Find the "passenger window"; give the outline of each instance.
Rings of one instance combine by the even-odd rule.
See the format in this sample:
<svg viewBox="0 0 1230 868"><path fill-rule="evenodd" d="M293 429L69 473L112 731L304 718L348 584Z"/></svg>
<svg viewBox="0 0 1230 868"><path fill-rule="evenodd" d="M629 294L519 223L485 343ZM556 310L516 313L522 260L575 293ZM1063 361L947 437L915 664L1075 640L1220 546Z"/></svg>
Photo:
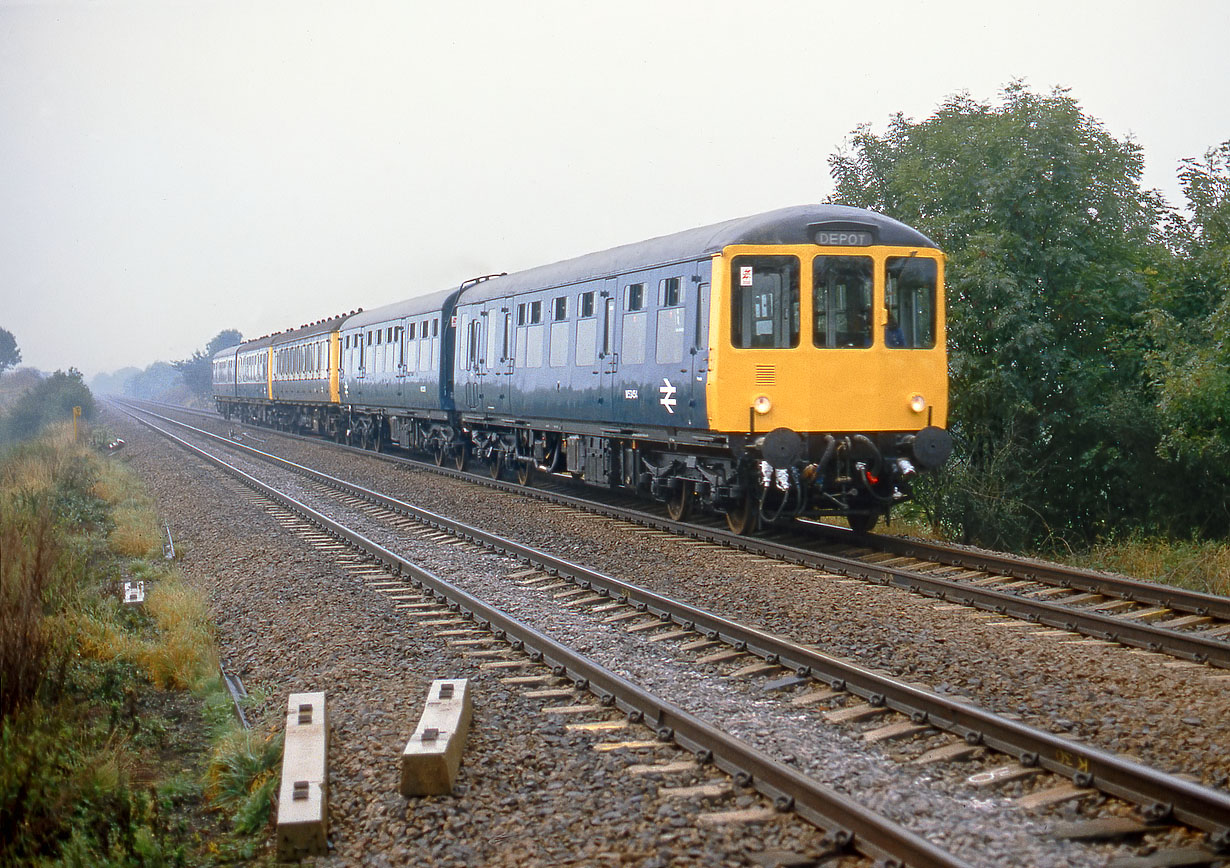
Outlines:
<svg viewBox="0 0 1230 868"><path fill-rule="evenodd" d="M438 336L439 320L437 319L431 319L432 333L433 338ZM426 320L423 325L426 326Z"/></svg>
<svg viewBox="0 0 1230 868"><path fill-rule="evenodd" d="M549 365L555 368L567 365L570 333L571 329L569 322L552 322L550 329Z"/></svg>
<svg viewBox="0 0 1230 868"><path fill-rule="evenodd" d="M578 321L576 331L575 363L579 366L592 366L596 359L597 319L592 316L587 319L583 318Z"/></svg>
<svg viewBox="0 0 1230 868"><path fill-rule="evenodd" d="M657 313L656 360L658 364L680 363L684 354L684 309L678 306L660 309Z"/></svg>
<svg viewBox="0 0 1230 868"><path fill-rule="evenodd" d="M559 322L567 319L567 307L568 297L559 297L554 299L553 303L552 318L552 322Z"/></svg>
<svg viewBox="0 0 1230 868"><path fill-rule="evenodd" d="M646 319L648 314L644 312L624 314L623 321L621 357L622 363L630 365L643 364L645 357L647 324Z"/></svg>
<svg viewBox="0 0 1230 868"><path fill-rule="evenodd" d="M887 261L886 302L888 314L885 330L885 345L891 348L908 348L931 349L936 345L936 301L938 270L936 261L930 258L908 257L891 257Z"/></svg>
<svg viewBox="0 0 1230 868"><path fill-rule="evenodd" d="M642 282L625 286L624 303L624 308L626 312L640 311L644 306L644 289L645 285Z"/></svg>
<svg viewBox="0 0 1230 868"><path fill-rule="evenodd" d="M536 324L542 321L541 311L542 305L542 301L534 301L529 303L529 324Z"/></svg>
<svg viewBox="0 0 1230 868"><path fill-rule="evenodd" d="M823 348L866 348L872 345L872 305L873 261L870 257L852 256L816 256L813 267L813 308L815 320L813 334L813 345Z"/></svg>
<svg viewBox="0 0 1230 868"><path fill-rule="evenodd" d="M527 326L526 331L525 367L533 368L541 367L543 362L543 346L545 325ZM517 351L520 352L520 346Z"/></svg>
<svg viewBox="0 0 1230 868"><path fill-rule="evenodd" d="M659 304L664 307L670 307L680 305L681 293L680 288L681 280L678 276L664 279L660 281Z"/></svg>
<svg viewBox="0 0 1230 868"><path fill-rule="evenodd" d="M590 291L581 294L580 299L580 310L579 317L584 318L594 316L595 310L594 305L595 295L594 291Z"/></svg>
<svg viewBox="0 0 1230 868"><path fill-rule="evenodd" d="M799 260L796 256L766 255L762 256L738 256L732 260L731 283L731 339L734 346L740 348L790 348L798 346L800 330L799 311Z"/></svg>
<svg viewBox="0 0 1230 868"><path fill-rule="evenodd" d="M409 324L408 339L413 341L415 338L415 328L416 324L412 322Z"/></svg>

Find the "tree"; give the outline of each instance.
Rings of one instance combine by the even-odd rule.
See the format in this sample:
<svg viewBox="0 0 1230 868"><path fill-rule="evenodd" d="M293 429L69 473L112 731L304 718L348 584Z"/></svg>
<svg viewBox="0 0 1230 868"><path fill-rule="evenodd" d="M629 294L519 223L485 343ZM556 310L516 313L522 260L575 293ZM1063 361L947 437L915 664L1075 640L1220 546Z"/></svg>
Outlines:
<svg viewBox="0 0 1230 868"><path fill-rule="evenodd" d="M1147 345L1140 329L1150 297L1149 274L1164 253L1158 228L1165 206L1158 194L1140 189L1143 160L1139 146L1113 138L1061 88L1040 96L1013 82L996 106L957 95L920 124L895 115L882 137L863 126L854 131L848 149L830 160L840 202L877 209L922 229L946 250L951 368L950 426L960 449L952 466L919 494L934 519L966 539L1005 546L1096 536L1148 508L1151 481L1158 475L1156 410L1142 374Z"/></svg>
<svg viewBox="0 0 1230 868"><path fill-rule="evenodd" d="M13 334L6 329L0 328L0 373L3 373L6 369L14 367L21 362L22 356Z"/></svg>
<svg viewBox="0 0 1230 868"><path fill-rule="evenodd" d="M1176 515L1192 528L1209 535L1223 535L1230 531L1230 507L1224 494L1230 486L1230 140L1208 151L1202 160L1184 159L1179 176L1191 216L1173 220L1170 239L1179 256L1170 281L1161 287L1151 325L1157 348L1150 358L1157 405L1165 429L1160 444L1162 456L1177 465L1184 495L1175 502Z"/></svg>
<svg viewBox="0 0 1230 868"><path fill-rule="evenodd" d="M242 343L242 335L237 329L226 329L217 334L206 346L204 351L197 350L187 359L171 363L180 373L191 392L200 397L208 397L212 390L212 358L218 351Z"/></svg>
<svg viewBox="0 0 1230 868"><path fill-rule="evenodd" d="M37 435L44 426L52 422L71 419L72 407L81 406L85 419L92 418L96 409L92 394L86 386L80 371L71 367L67 373L58 370L22 395L0 422L0 436L13 441L26 439Z"/></svg>

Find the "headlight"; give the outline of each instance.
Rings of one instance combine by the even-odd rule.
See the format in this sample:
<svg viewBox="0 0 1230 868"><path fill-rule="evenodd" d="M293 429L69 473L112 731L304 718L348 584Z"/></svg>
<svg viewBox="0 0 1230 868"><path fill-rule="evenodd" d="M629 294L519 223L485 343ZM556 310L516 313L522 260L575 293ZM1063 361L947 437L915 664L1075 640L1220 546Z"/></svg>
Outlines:
<svg viewBox="0 0 1230 868"><path fill-rule="evenodd" d="M927 403L925 398L920 394L915 394L910 398L909 405L912 411L916 413L921 413L926 409Z"/></svg>
<svg viewBox="0 0 1230 868"><path fill-rule="evenodd" d="M756 413L760 415L764 415L770 412L772 405L770 400L766 395L762 395L755 398L753 402L753 408Z"/></svg>

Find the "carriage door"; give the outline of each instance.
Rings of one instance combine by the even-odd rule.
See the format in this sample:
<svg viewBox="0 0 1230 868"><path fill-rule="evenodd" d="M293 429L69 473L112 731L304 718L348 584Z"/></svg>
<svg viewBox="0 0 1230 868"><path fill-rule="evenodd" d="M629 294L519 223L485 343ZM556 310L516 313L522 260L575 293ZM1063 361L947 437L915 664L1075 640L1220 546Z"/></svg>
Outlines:
<svg viewBox="0 0 1230 868"><path fill-rule="evenodd" d="M709 359L708 339L710 286L708 275L702 275L693 279L701 282L692 284L696 287L694 296L695 310L691 312L691 380L687 395L689 424L695 427L707 427L707 410L705 406L705 385L707 378Z"/></svg>
<svg viewBox="0 0 1230 868"><path fill-rule="evenodd" d="M513 400L512 390L514 381L515 339L515 331L510 302L493 313L494 321L492 328L494 367L496 375L493 379L499 394L497 406L501 412L512 412Z"/></svg>
<svg viewBox="0 0 1230 868"><path fill-rule="evenodd" d="M353 399L360 402L363 398L365 390L367 369L371 362L371 347L367 345L371 338L371 330L361 330L355 334L356 347L353 352L353 359L352 366L354 373L354 384L355 388Z"/></svg>
<svg viewBox="0 0 1230 868"><path fill-rule="evenodd" d="M499 413L507 412L507 384L510 378L505 375L506 365L503 338L505 326L504 314L497 300L489 309L482 312L482 340L479 363L480 409L488 412Z"/></svg>
<svg viewBox="0 0 1230 868"><path fill-rule="evenodd" d="M406 321L403 321L395 327L393 333L395 342L391 351L393 355L392 361L396 374L395 378L396 388L397 404L402 405L405 401L408 371L406 360L407 348Z"/></svg>
<svg viewBox="0 0 1230 868"><path fill-rule="evenodd" d="M616 384L619 377L619 358L617 332L618 319L616 305L617 281L612 279L607 281L602 296L601 332L599 336L598 357L601 384L599 389L598 402L602 408L598 414L600 418L613 419L613 414L619 409L619 402L614 399Z"/></svg>
<svg viewBox="0 0 1230 868"><path fill-rule="evenodd" d="M472 410L481 407L481 380L480 373L483 350L483 325L486 319L484 311L479 314L465 319L464 336L465 355L464 359L465 379L463 400L466 408Z"/></svg>

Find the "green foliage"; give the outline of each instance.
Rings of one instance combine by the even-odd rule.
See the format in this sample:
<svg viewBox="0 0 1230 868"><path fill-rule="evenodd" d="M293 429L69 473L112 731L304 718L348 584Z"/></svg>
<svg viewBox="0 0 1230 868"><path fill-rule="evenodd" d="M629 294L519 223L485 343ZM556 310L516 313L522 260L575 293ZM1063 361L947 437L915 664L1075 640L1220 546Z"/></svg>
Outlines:
<svg viewBox="0 0 1230 868"><path fill-rule="evenodd" d="M16 441L28 439L36 435L49 423L71 419L73 406L81 406L84 419L92 418L95 413L94 397L84 383L82 373L71 367L68 372L58 371L40 382L23 394L0 420L0 440Z"/></svg>
<svg viewBox="0 0 1230 868"><path fill-rule="evenodd" d="M122 393L127 396L141 399L177 402L185 400L191 393L184 380L183 374L172 365L165 362L155 362L144 370L128 378L123 384Z"/></svg>
<svg viewBox="0 0 1230 868"><path fill-rule="evenodd" d="M14 367L21 362L22 356L13 334L6 329L0 328L0 373L3 373L6 369Z"/></svg>
<svg viewBox="0 0 1230 868"><path fill-rule="evenodd" d="M208 793L211 800L231 813L235 830L242 834L252 834L260 831L269 823L279 780L277 770L282 757L283 739L281 734L259 735L250 731L237 729L217 740L208 773Z"/></svg>
<svg viewBox="0 0 1230 868"><path fill-rule="evenodd" d="M954 464L923 489L931 519L964 539L1008 547L1093 537L1121 523L1150 521L1151 484L1162 475L1157 449L1157 414L1142 373L1147 344L1140 328L1151 298L1149 274L1164 251L1158 227L1165 205L1156 193L1140 189L1143 155L1135 143L1116 140L1062 89L1041 96L1014 82L995 106L959 96L947 101L934 116L918 124L896 115L882 137L863 127L855 131L848 151L830 160L840 202L881 210L928 233L946 251L951 365L950 425L959 448Z"/></svg>
<svg viewBox="0 0 1230 868"><path fill-rule="evenodd" d="M53 706L36 704L2 721L0 731L0 843L0 866L38 864L68 866L108 866L187 865L183 846L171 843L167 802L154 791L137 787L125 769L124 750L113 742L118 712L125 707L125 694L116 688L132 675L112 672L111 667L95 665L96 675L75 686L65 701ZM112 706L111 715L91 716L87 711L94 702ZM103 694L83 692L87 684L102 688ZM135 725L138 719L128 713L124 723Z"/></svg>
<svg viewBox="0 0 1230 868"><path fill-rule="evenodd" d="M218 664L203 600L178 581L172 568L118 556L112 513L138 496L119 469L89 451L49 436L11 448L0 460L0 866L171 866L212 863L228 855L202 846L201 833L216 826L205 810L202 776L205 760L190 698L158 689L154 681L190 681L208 692L202 699L219 719L227 697L216 677L210 687L200 675ZM262 831L268 819L274 784L266 762L245 797L234 803L239 828ZM120 603L117 584L125 577L147 581L147 604L139 608ZM238 856L257 852L260 841L239 838L221 848ZM263 746L254 742L255 761L263 761ZM157 780L168 767L175 775L160 785ZM197 771L181 772L187 759Z"/></svg>
<svg viewBox="0 0 1230 868"><path fill-rule="evenodd" d="M1162 424L1161 454L1182 469L1186 493L1174 506L1183 523L1207 535L1225 535L1230 529L1230 507L1225 494L1230 487L1230 141L1206 153L1203 160L1185 160L1179 176L1190 210L1190 218L1176 217L1171 226L1170 241L1177 252L1176 261L1159 285L1150 331L1157 348L1148 358Z"/></svg>
<svg viewBox="0 0 1230 868"><path fill-rule="evenodd" d="M16 498L0 495L0 719L4 719L32 700L43 682L46 661L50 650L50 637L43 622L46 600L55 577L59 546L51 510L45 497Z"/></svg>
<svg viewBox="0 0 1230 868"><path fill-rule="evenodd" d="M242 343L242 334L236 329L225 329L211 340L203 351L195 351L190 358L174 362L173 366L179 371L189 389L198 396L207 397L212 393L212 360L217 351Z"/></svg>

